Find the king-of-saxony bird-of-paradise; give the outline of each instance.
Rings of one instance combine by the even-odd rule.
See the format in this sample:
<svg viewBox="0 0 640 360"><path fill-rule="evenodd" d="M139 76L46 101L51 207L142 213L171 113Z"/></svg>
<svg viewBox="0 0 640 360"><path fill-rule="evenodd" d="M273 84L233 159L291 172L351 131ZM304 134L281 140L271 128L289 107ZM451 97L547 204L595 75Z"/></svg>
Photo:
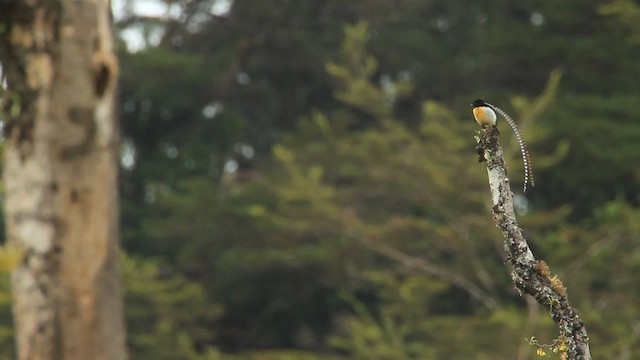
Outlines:
<svg viewBox="0 0 640 360"><path fill-rule="evenodd" d="M511 127L516 137L520 147L524 165L524 186L523 191L526 191L528 183L533 187L535 186L529 153L523 138L520 133L516 124L508 114L501 109L480 99L477 99L471 104L474 118L484 128L488 126L496 126L497 120L496 112L502 116Z"/></svg>

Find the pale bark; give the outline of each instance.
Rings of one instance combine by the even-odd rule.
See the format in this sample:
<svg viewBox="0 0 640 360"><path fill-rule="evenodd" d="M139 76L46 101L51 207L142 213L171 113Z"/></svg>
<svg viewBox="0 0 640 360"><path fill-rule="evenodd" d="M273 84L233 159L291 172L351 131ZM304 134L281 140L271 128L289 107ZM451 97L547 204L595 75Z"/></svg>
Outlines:
<svg viewBox="0 0 640 360"><path fill-rule="evenodd" d="M505 249L507 253L507 264L511 267L510 271L513 282L519 291L530 295L547 310L557 326L560 333L558 344L565 344L562 349L570 360L591 360L589 341L586 328L577 311L569 303L565 287L557 277L552 275L546 263L535 258L517 222L514 210L512 194L506 172L506 167L502 148L499 142L497 128L493 127L480 130L478 153L482 162L486 162L493 206L492 211L496 226L501 229L505 238Z"/></svg>
<svg viewBox="0 0 640 360"><path fill-rule="evenodd" d="M8 88L3 97L4 133L5 137L3 167L6 224L8 241L24 249L24 261L11 273L18 359L117 360L126 358L120 282L117 269L118 247L117 202L117 130L113 105L118 63L112 52L113 43L108 0L3 0L0 9L1 61Z"/></svg>

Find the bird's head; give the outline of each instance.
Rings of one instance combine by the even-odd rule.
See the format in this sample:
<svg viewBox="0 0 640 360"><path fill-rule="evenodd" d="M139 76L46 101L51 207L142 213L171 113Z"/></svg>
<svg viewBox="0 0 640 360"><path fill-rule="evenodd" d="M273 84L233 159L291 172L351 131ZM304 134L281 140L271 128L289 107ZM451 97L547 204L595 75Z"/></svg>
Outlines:
<svg viewBox="0 0 640 360"><path fill-rule="evenodd" d="M479 107L488 106L483 100L479 99L475 100L470 106L475 107Z"/></svg>

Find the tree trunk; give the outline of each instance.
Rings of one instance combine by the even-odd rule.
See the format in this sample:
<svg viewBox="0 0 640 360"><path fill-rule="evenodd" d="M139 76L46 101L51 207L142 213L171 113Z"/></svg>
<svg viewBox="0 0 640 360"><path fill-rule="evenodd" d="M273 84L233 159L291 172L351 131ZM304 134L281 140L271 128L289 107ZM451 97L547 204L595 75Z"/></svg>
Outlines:
<svg viewBox="0 0 640 360"><path fill-rule="evenodd" d="M12 275L18 359L110 360L126 358L120 282L117 269L118 253L117 192L117 130L113 106L118 63L112 52L113 41L108 0L2 0L0 4L0 59L7 87L3 95L5 211L8 241L24 250L24 258Z"/></svg>

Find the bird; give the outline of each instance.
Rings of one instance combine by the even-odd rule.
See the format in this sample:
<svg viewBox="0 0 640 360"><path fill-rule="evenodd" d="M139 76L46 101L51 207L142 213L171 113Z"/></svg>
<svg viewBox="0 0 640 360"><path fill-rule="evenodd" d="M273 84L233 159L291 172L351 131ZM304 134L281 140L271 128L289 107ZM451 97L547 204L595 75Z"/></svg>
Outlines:
<svg viewBox="0 0 640 360"><path fill-rule="evenodd" d="M487 103L480 99L476 99L471 105L473 108L473 114L476 121L484 128L487 126L495 126L497 118L495 111Z"/></svg>
<svg viewBox="0 0 640 360"><path fill-rule="evenodd" d="M508 114L498 107L477 98L471 105L474 118L484 129L487 126L493 126L497 128L497 119L496 112L502 116L511 127L519 144L524 165L524 181L523 192L526 192L528 183L533 187L535 186L531 164L530 156L523 138L515 122Z"/></svg>

